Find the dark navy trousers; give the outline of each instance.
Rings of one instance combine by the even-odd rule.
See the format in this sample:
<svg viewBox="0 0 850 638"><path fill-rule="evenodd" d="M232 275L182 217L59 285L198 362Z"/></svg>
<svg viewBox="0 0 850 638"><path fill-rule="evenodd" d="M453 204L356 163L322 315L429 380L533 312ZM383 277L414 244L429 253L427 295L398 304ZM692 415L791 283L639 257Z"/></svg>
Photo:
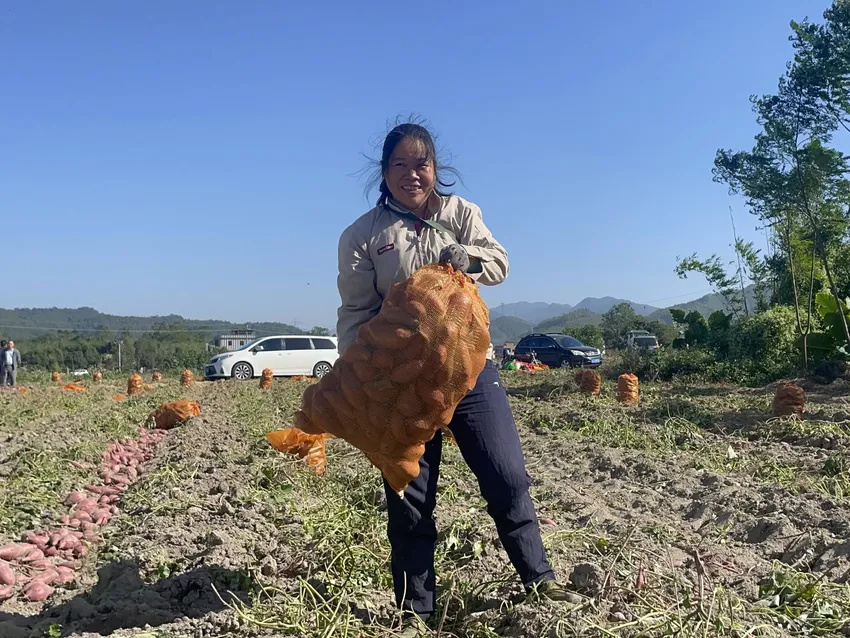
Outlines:
<svg viewBox="0 0 850 638"><path fill-rule="evenodd" d="M488 512L495 522L500 540L525 587L555 578L546 557L533 504L528 491L530 483L515 422L496 366L488 361L474 388L459 404L449 427L466 462L477 478ZM388 508L388 535L391 545L391 565L396 603L401 608L426 618L435 611L436 583L434 560L437 532L434 516L442 443L441 431L426 446L420 465L420 475L407 487L403 500L384 481Z"/></svg>

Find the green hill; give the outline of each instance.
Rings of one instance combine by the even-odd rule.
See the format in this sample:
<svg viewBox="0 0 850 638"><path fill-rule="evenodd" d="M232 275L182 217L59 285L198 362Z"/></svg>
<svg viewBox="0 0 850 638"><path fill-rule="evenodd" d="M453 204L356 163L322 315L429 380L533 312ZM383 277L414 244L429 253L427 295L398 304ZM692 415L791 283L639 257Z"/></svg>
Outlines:
<svg viewBox="0 0 850 638"><path fill-rule="evenodd" d="M500 316L502 317L491 318L490 329L491 341L496 345L501 345L511 342L515 343L520 337L532 331L533 325L529 322L519 318L510 316Z"/></svg>
<svg viewBox="0 0 850 638"><path fill-rule="evenodd" d="M0 334L19 340L38 337L52 332L67 331L90 334L109 332L116 334L127 332L134 334L142 334L153 331L159 326L167 325L171 327L178 326L194 333L208 341L217 335L235 329L245 329L247 324L259 336L274 334L303 334L304 331L285 323L273 322L261 322L245 324L216 320L200 320L186 319L179 315L141 317L135 316L121 316L105 314L91 308L83 307L74 309L58 308L30 308L0 309Z"/></svg>
<svg viewBox="0 0 850 638"><path fill-rule="evenodd" d="M565 328L586 325L599 325L602 319L602 315L586 309L580 309L542 322L534 327L535 332L553 332L562 333Z"/></svg>

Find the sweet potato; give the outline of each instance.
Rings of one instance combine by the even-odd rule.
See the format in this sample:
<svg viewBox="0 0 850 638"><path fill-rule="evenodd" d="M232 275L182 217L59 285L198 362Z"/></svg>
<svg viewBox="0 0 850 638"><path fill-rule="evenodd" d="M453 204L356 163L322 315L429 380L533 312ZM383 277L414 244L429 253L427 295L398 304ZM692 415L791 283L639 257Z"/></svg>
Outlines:
<svg viewBox="0 0 850 638"><path fill-rule="evenodd" d="M24 589L24 595L29 601L36 602L42 602L55 592L54 588L42 582L35 580Z"/></svg>
<svg viewBox="0 0 850 638"><path fill-rule="evenodd" d="M54 568L58 574L58 577L55 582L58 584L67 584L73 582L75 578L74 570L67 567L62 566L58 566Z"/></svg>
<svg viewBox="0 0 850 638"><path fill-rule="evenodd" d="M121 492L120 489L114 487L101 485L89 485L85 487L85 490L95 494L104 495L120 495Z"/></svg>
<svg viewBox="0 0 850 638"><path fill-rule="evenodd" d="M33 576L32 583L40 582L49 585L55 582L59 577L59 573L51 565L51 567Z"/></svg>
<svg viewBox="0 0 850 638"><path fill-rule="evenodd" d="M4 561L0 561L0 585L15 585L16 581L15 572L8 563Z"/></svg>
<svg viewBox="0 0 850 638"><path fill-rule="evenodd" d="M196 401L176 401L163 404L151 415L157 429L165 430L173 428L176 424L186 422L189 418L200 415L200 406Z"/></svg>
<svg viewBox="0 0 850 638"><path fill-rule="evenodd" d="M143 381L140 375L136 373L132 373L128 379L127 388L127 395L132 396L140 394L144 391L144 386Z"/></svg>
<svg viewBox="0 0 850 638"><path fill-rule="evenodd" d="M394 490L401 493L409 482L419 474L418 461L424 448L422 443L431 439L437 430L450 421L457 404L473 387L486 362L486 352L490 343L488 311L471 280L448 266L430 265L421 268L405 281L394 285L378 314L359 328L356 341L335 364L332 371L303 394L301 410L295 414L293 434L273 433L281 437L317 436L326 433L342 438L361 450L382 472Z"/></svg>
<svg viewBox="0 0 850 638"><path fill-rule="evenodd" d="M28 543L36 546L42 548L48 544L49 540L49 536L45 533L39 533L32 531L27 531L23 540Z"/></svg>
<svg viewBox="0 0 850 638"><path fill-rule="evenodd" d="M31 549L33 549L32 545L24 543L18 543L14 544L10 544L0 547L0 559L8 561L12 561L20 559L28 555Z"/></svg>
<svg viewBox="0 0 850 638"><path fill-rule="evenodd" d="M0 602L7 600L14 595L14 585L9 585L5 586L0 586Z"/></svg>
<svg viewBox="0 0 850 638"><path fill-rule="evenodd" d="M37 547L31 547L29 552L21 560L29 563L35 560L40 560L44 558L44 552Z"/></svg>
<svg viewBox="0 0 850 638"><path fill-rule="evenodd" d="M75 505L86 498L86 496L83 492L79 491L72 492L66 497L65 502L66 505Z"/></svg>
<svg viewBox="0 0 850 638"><path fill-rule="evenodd" d="M97 500L93 498L86 498L76 504L73 509L75 511L81 511L90 513L97 508Z"/></svg>

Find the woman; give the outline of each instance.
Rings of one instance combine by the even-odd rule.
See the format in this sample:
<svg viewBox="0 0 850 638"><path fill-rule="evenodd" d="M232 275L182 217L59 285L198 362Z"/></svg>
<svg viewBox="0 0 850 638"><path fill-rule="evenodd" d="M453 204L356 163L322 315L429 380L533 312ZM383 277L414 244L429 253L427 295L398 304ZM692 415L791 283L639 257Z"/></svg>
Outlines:
<svg viewBox="0 0 850 638"><path fill-rule="evenodd" d="M340 237L338 289L341 296L337 332L341 355L355 340L358 327L377 314L392 285L409 277L419 267L439 261L452 264L483 285L497 285L506 279L509 269L506 251L491 235L477 206L449 193L440 169L453 171L439 166L433 138L425 127L412 123L396 126L386 137L382 149L380 193L377 206L355 221ZM573 599L557 582L545 554L532 501L528 492L529 482L516 426L495 365L488 361L473 391L460 402L450 426L463 457L475 475L503 545L526 588L552 600ZM440 431L425 447L418 478L408 485L402 500L384 480L388 510L388 536L392 547L391 565L396 601L407 614L405 635L415 636L436 607L434 557L437 534L434 515L442 439Z"/></svg>

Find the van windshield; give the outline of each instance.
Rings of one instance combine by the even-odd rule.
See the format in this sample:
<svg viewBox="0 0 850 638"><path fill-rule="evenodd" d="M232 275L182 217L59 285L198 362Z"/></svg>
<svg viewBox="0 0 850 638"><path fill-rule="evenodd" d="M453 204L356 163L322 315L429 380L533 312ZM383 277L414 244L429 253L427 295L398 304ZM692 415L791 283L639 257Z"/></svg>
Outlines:
<svg viewBox="0 0 850 638"><path fill-rule="evenodd" d="M236 351L241 351L248 350L257 344L262 339L255 339L247 344L235 350Z"/></svg>

